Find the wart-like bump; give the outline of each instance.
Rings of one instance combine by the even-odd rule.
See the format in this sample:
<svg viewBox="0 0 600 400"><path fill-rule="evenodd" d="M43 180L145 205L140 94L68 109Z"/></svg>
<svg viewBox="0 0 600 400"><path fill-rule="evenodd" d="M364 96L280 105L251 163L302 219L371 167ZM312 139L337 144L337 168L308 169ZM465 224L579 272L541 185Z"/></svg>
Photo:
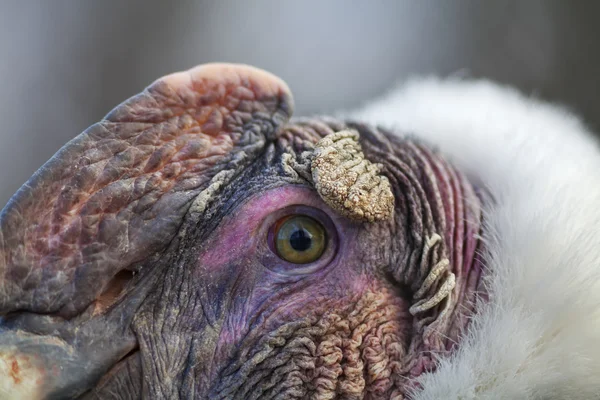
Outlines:
<svg viewBox="0 0 600 400"><path fill-rule="evenodd" d="M381 164L375 164L365 158L359 143L359 134L354 130L344 130L327 135L315 145L311 167L312 179L319 194L328 205L345 217L358 221L371 222L389 219L393 213L394 203L394 198L388 178L380 174L382 168Z"/></svg>

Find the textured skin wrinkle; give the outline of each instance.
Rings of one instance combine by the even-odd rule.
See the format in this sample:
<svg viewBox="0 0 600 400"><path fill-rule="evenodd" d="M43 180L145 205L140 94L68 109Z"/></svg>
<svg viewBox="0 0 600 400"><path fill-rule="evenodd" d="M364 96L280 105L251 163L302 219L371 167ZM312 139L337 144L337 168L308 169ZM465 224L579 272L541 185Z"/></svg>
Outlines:
<svg viewBox="0 0 600 400"><path fill-rule="evenodd" d="M219 175L219 182L214 182L213 175L231 162L232 171L241 169L260 148L265 136L272 137L278 125L284 122L291 113L291 98L285 84L263 72L247 67L219 67L208 65L186 73L175 74L158 81L141 94L123 103L98 123L69 143L18 192L3 211L0 223L0 314L21 309L46 313L60 310L66 315L72 315L87 305L119 270L142 260L163 247L176 232L192 200L212 186L225 184L232 175Z"/></svg>
<svg viewBox="0 0 600 400"><path fill-rule="evenodd" d="M401 257L394 268L390 271L399 284L409 288L413 295L412 305L427 301L438 294L443 287L452 287L445 300L426 312L417 312L413 321L413 334L409 354L421 353L424 357L412 357L403 364L402 375L417 376L425 369L434 368L433 354L443 354L457 343L466 325L467 319L473 310L481 267L475 256L476 236L482 226L480 200L466 178L434 152L412 140L389 136L393 141L393 149L387 151L384 139L376 140L382 134L366 125L348 123L369 140L363 143L363 149L368 158L385 166L383 173L388 177L394 190L398 228L395 232L395 245L400 246L392 251ZM435 266L441 267L434 277L430 275Z"/></svg>
<svg viewBox="0 0 600 400"><path fill-rule="evenodd" d="M134 353L118 364L103 378L93 390L81 396L81 400L115 400L122 399L132 400L141 398L141 367L139 357L139 353Z"/></svg>
<svg viewBox="0 0 600 400"><path fill-rule="evenodd" d="M403 301L384 287L376 290L369 290L354 298L343 298L332 304L329 299L321 299L327 303L327 307L306 305L309 309L326 310L323 314L311 313L301 319L283 324L267 336L247 338L255 343L243 343L243 348L259 349L251 353L239 354L234 364L227 367L221 374L222 378L219 386L213 389L210 397L217 399L275 399L298 398L332 399L336 398L353 399L378 399L401 398L396 374L400 368L399 363L405 355L407 339L403 329L411 318Z"/></svg>

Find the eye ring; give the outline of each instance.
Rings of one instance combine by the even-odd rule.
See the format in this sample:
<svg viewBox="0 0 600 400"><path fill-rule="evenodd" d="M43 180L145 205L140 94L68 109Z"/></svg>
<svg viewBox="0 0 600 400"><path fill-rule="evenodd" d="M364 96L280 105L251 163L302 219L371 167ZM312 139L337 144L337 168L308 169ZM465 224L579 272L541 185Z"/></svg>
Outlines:
<svg viewBox="0 0 600 400"><path fill-rule="evenodd" d="M330 264L337 254L338 242L337 226L325 211L305 205L290 205L271 214L265 221L266 229L266 251L262 258L264 266L272 271L286 275L303 275L312 273ZM276 233L281 233L287 223L290 228L298 227L297 222L308 221L322 231L322 248L319 248L319 240L316 247L312 248L311 254L304 254L305 258L297 259L291 258L282 254L281 247L278 252ZM287 238L291 237L288 229ZM288 249L292 244L288 242ZM302 242L296 244L301 246Z"/></svg>

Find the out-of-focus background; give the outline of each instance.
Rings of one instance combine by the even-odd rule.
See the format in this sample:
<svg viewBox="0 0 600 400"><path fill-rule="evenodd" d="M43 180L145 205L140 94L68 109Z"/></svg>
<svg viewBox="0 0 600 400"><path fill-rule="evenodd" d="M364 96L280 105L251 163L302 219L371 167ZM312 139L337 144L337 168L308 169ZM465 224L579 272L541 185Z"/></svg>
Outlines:
<svg viewBox="0 0 600 400"><path fill-rule="evenodd" d="M458 74L489 78L514 85L531 94L566 105L581 114L595 131L600 124L600 2L542 1L511 1L489 2L458 0L435 1L385 0L378 1L314 0L291 1L261 0L245 1L223 0L204 1L118 0L87 1L73 0L0 1L0 208L27 178L67 141L104 116L112 107L141 90L159 76L206 62L221 61L250 63L273 72L288 82L296 99L296 115L327 112L357 106L389 89L395 82L417 74Z"/></svg>

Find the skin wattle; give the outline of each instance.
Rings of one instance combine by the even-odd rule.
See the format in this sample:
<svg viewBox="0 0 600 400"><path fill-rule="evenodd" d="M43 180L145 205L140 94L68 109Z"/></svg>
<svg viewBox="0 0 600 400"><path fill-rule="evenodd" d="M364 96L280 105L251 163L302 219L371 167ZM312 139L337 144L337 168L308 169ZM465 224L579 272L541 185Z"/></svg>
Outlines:
<svg viewBox="0 0 600 400"><path fill-rule="evenodd" d="M292 99L287 86L276 77L248 66L213 64L165 77L123 104L61 149L13 198L0 215L0 392L33 398L133 399L137 398L292 399L403 399L419 389L412 379L435 368L435 358L447 355L458 345L476 305L481 269L476 257L480 244L476 238L482 226L479 193L460 172L423 143L361 123L324 118L291 119ZM327 230L328 246L319 259L303 266L280 259L269 243L269 230L280 217L307 214ZM379 207L367 208L375 200Z"/></svg>

